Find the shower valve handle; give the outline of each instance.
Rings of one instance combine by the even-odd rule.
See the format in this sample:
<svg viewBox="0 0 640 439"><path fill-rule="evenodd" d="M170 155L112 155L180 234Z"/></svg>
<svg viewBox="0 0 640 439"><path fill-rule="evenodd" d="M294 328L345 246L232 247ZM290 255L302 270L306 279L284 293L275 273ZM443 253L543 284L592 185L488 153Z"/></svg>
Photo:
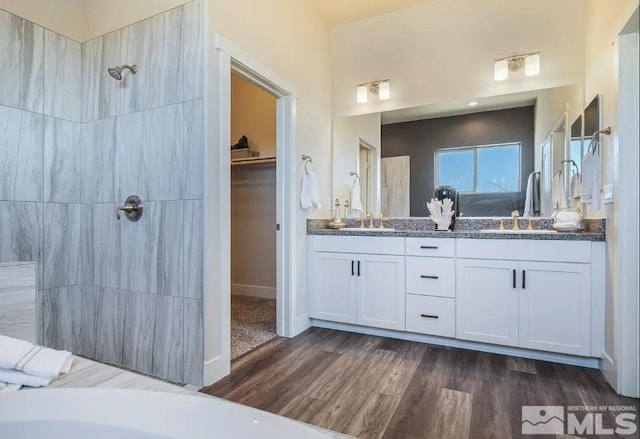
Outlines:
<svg viewBox="0 0 640 439"><path fill-rule="evenodd" d="M139 220L141 216L143 211L142 205L142 201L139 196L132 195L127 198L125 205L117 208L117 218L119 221L121 216L120 213L121 211L125 213L125 215L129 220L134 222Z"/></svg>

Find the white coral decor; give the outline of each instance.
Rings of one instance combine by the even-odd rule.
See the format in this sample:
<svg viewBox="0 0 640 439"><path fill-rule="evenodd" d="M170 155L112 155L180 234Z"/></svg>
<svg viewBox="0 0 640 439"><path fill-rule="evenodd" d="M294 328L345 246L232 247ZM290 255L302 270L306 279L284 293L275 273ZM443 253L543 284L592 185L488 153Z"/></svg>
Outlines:
<svg viewBox="0 0 640 439"><path fill-rule="evenodd" d="M442 200L437 200L432 198L430 202L426 204L430 213L430 217L435 224L438 230L448 230L454 211L452 210L453 204L452 200L450 198L446 198Z"/></svg>

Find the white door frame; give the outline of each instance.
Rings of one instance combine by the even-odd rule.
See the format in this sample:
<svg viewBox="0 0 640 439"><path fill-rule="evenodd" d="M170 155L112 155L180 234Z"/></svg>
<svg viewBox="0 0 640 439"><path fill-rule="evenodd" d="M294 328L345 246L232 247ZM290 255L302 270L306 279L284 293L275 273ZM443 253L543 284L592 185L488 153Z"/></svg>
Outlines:
<svg viewBox="0 0 640 439"><path fill-rule="evenodd" d="M203 334L204 358L203 381L206 386L219 380L230 373L230 308L231 286L230 277L231 255L231 185L230 146L231 114L231 71L236 72L276 97L277 131L276 162L276 221L281 227L276 236L276 271L277 335L288 337L292 335L293 308L292 291L295 280L295 272L291 259L295 234L295 164L294 149L296 107L296 91L276 74L218 35L214 35L212 40L205 43L205 79L205 140L204 165L203 230Z"/></svg>
<svg viewBox="0 0 640 439"><path fill-rule="evenodd" d="M620 220L618 261L620 261L619 280L619 300L617 313L620 319L618 329L619 357L617 361L617 393L636 398L640 396L639 335L639 308L638 293L640 286L638 274L639 252L638 216L640 212L638 206L638 196L640 196L639 146L639 97L640 90L638 82L640 71L638 50L639 42L637 23L638 8L635 14L635 29L631 33L619 35L619 108L618 159L619 185L617 189L616 214Z"/></svg>

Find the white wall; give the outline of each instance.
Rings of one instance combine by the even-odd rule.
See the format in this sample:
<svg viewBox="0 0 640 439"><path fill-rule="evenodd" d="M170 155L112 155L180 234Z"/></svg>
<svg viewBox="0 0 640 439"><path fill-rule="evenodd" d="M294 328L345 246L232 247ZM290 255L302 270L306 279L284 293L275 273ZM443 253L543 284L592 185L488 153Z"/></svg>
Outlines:
<svg viewBox="0 0 640 439"><path fill-rule="evenodd" d="M79 42L83 42L121 28L189 2L189 0L56 0L0 0L0 8L68 37Z"/></svg>
<svg viewBox="0 0 640 439"><path fill-rule="evenodd" d="M0 0L0 8L26 19L46 28L61 34L79 42L85 41L84 37L83 6L84 0L58 0L54 1L48 0Z"/></svg>
<svg viewBox="0 0 640 439"><path fill-rule="evenodd" d="M117 29L121 28L189 2L191 0L76 0L84 3L82 22L84 26L83 33L83 41L89 40Z"/></svg>
<svg viewBox="0 0 640 439"><path fill-rule="evenodd" d="M618 155L619 143L617 127L619 123L618 102L618 46L617 37L638 5L637 0L621 0L614 2L603 0L587 0L586 5L586 28L587 30L585 52L585 101L589 103L596 94L602 95L602 116L603 127L612 126L611 136L601 136L601 150L603 161L603 185L614 184L614 197L621 189L618 183ZM603 361L603 373L616 389L617 385L617 363L620 356L618 341L620 318L618 312L621 294L638 294L632 291L621 291L619 279L620 273L619 246L623 238L619 233L621 218L617 217L615 204L606 204L600 212L592 212L592 216L604 216L607 220L607 248L605 322L605 355L610 361Z"/></svg>
<svg viewBox="0 0 640 439"><path fill-rule="evenodd" d="M580 0L547 0L525 1L495 0L469 0L447 1L441 0L428 2L392 13L355 22L332 29L333 101L334 116L344 116L397 109L443 102L485 97L582 83L584 75L584 2ZM493 79L493 59L536 51L541 51L541 75L525 78L521 71L505 81L497 82ZM391 79L391 99L384 101L372 99L366 104L356 104L355 87L358 83L387 78Z"/></svg>

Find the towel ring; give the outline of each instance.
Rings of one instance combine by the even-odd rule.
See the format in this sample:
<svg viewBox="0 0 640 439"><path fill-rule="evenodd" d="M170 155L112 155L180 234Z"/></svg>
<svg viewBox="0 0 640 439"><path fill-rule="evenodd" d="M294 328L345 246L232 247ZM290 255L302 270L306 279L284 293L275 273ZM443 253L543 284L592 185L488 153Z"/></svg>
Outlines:
<svg viewBox="0 0 640 439"><path fill-rule="evenodd" d="M309 173L309 170L308 165L313 162L312 161L311 157L303 154L302 157L302 158L304 162L304 168L305 172L308 176Z"/></svg>

